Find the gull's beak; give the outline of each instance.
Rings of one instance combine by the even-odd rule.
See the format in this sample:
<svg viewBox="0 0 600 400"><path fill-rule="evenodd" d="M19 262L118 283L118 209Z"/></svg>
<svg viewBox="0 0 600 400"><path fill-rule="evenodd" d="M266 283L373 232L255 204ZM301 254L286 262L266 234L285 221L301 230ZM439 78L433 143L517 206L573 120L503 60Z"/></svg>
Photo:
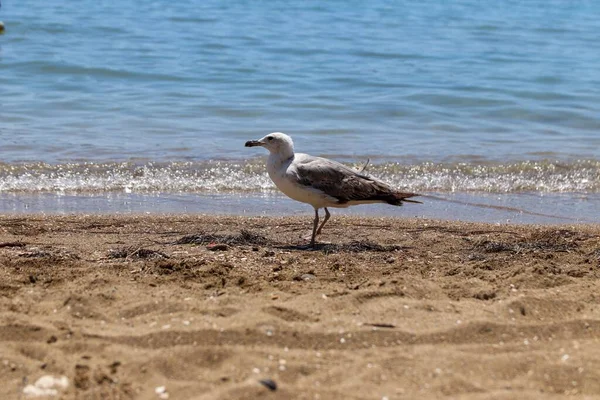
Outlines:
<svg viewBox="0 0 600 400"><path fill-rule="evenodd" d="M245 147L251 147L262 146L264 143L258 140L250 140L252 141L248 141L245 143Z"/></svg>

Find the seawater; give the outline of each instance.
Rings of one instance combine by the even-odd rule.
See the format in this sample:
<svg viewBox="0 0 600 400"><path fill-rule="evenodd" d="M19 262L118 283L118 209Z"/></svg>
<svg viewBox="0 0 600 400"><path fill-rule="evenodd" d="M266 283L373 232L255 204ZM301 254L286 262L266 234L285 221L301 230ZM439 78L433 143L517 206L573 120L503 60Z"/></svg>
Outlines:
<svg viewBox="0 0 600 400"><path fill-rule="evenodd" d="M243 148L243 143L275 130L293 135L298 150L356 165L371 160L368 172L402 188L474 202L506 202L534 212L560 212L570 218L596 221L600 183L600 32L600 2L514 1L495 3L468 0L451 2L417 1L246 2L242 1L115 1L45 2L38 0L6 1L0 11L7 30L0 40L0 194L18 206L0 211L85 212L90 198L105 199L107 213L120 204L109 199L132 196L165 212L180 211L178 196L194 198L218 211L226 198L247 197L260 213L262 200L274 198L287 209L296 209L278 196L265 174L260 150ZM469 215L456 209L447 211L447 218L465 218ZM172 206L156 207L156 196L172 201ZM145 211L144 205L133 209L123 205L121 211ZM101 211L102 200L90 208Z"/></svg>

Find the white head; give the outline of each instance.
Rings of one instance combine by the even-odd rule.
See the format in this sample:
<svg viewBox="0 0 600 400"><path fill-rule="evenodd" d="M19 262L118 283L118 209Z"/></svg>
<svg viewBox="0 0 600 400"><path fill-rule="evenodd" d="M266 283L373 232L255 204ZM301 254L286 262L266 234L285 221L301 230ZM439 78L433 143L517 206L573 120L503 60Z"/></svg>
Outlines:
<svg viewBox="0 0 600 400"><path fill-rule="evenodd" d="M274 132L269 134L262 138L258 140L254 140L248 141L245 144L246 147L251 147L260 146L266 148L271 154L275 154L283 157L288 158L294 155L294 147L292 139L287 135L283 133L278 132Z"/></svg>

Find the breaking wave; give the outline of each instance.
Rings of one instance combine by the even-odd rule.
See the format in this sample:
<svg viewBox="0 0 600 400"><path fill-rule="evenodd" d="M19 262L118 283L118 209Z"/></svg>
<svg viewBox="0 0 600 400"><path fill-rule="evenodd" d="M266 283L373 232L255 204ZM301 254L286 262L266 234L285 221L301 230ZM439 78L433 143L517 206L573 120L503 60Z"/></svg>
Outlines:
<svg viewBox="0 0 600 400"><path fill-rule="evenodd" d="M196 192L204 193L235 192L267 192L275 189L265 170L264 159L253 159L245 161L167 162L129 163L77 163L55 164L38 163L16 164L0 164L0 193L68 193L91 192L159 193ZM384 180L396 187L418 192L477 192L500 193L537 192L579 192L600 193L600 160L580 160L570 162L546 161L525 161L505 164L489 163L482 164L466 163L422 163L411 165L391 162L369 165L365 173Z"/></svg>

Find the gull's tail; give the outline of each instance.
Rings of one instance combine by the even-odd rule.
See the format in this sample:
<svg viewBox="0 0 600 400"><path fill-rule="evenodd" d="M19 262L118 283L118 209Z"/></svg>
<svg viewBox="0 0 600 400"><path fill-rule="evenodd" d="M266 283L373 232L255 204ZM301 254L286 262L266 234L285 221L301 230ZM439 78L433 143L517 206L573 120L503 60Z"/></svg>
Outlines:
<svg viewBox="0 0 600 400"><path fill-rule="evenodd" d="M412 200L408 199L420 195L413 193L399 192L395 192L390 194L383 199L385 201L390 205L401 206L403 202L415 203L422 204L422 202L416 200Z"/></svg>

